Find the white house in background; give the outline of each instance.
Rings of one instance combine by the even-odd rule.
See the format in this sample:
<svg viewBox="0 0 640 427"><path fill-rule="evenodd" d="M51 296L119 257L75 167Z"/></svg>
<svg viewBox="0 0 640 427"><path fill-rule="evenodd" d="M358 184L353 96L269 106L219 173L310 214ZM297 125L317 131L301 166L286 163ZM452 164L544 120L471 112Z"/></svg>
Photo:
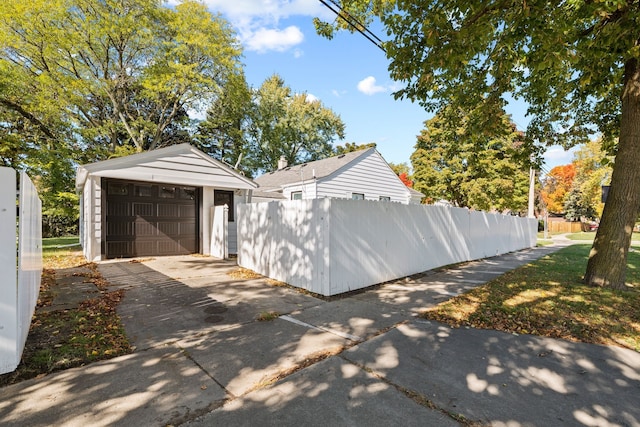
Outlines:
<svg viewBox="0 0 640 427"><path fill-rule="evenodd" d="M259 185L260 194L254 194L253 202L269 201L281 199L292 200L298 199L337 198L399 202L405 204L417 204L424 197L422 193L407 187L403 183L376 149L372 148L356 151L321 160L290 166L282 158L277 171L267 173L255 179Z"/></svg>
<svg viewBox="0 0 640 427"><path fill-rule="evenodd" d="M214 159L188 144L181 144L169 147L81 166L77 169L76 190L81 193L80 212L80 240L85 256L88 260L197 253L217 255L237 252L237 238L234 214L236 204L250 202L252 193L257 184L226 165ZM214 206L228 205L228 229L223 230L227 239L217 237L223 225L222 215L214 216ZM225 251L215 245L228 240Z"/></svg>

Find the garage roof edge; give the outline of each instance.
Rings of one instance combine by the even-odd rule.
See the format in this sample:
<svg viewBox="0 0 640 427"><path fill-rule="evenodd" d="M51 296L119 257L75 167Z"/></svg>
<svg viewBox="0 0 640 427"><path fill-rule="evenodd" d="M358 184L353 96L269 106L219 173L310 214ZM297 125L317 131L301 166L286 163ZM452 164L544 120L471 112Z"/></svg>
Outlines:
<svg viewBox="0 0 640 427"><path fill-rule="evenodd" d="M121 168L129 166L133 166L159 158L174 155L187 154L191 153L201 158L212 165L225 171L252 188L257 188L259 185L252 180L244 176L229 166L215 159L203 152L187 143L176 145L121 157L109 159L79 166L76 172L76 190L80 192L90 174L116 167Z"/></svg>

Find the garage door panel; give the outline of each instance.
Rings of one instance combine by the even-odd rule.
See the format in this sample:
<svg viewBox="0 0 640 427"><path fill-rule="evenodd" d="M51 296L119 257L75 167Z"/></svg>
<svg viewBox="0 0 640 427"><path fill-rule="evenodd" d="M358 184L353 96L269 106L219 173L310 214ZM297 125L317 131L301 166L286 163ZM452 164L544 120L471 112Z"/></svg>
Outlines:
<svg viewBox="0 0 640 427"><path fill-rule="evenodd" d="M157 231L155 226L151 223L144 221L136 221L135 226L135 235L136 239L144 237L149 237L157 235Z"/></svg>
<svg viewBox="0 0 640 427"><path fill-rule="evenodd" d="M140 216L153 216L154 212L154 204L152 203L140 203L134 202L133 204L132 202L133 208L133 215Z"/></svg>
<svg viewBox="0 0 640 427"><path fill-rule="evenodd" d="M115 241L111 242L106 242L106 248L107 254L109 254L111 258L126 257L131 251L132 253L131 242L121 241Z"/></svg>
<svg viewBox="0 0 640 427"><path fill-rule="evenodd" d="M133 227L133 223L128 221L113 221L111 222L107 222L107 232L108 236L128 236L132 235Z"/></svg>
<svg viewBox="0 0 640 427"><path fill-rule="evenodd" d="M154 240L147 241L141 240L135 240L134 244L136 256L147 256L154 255L155 245L156 244Z"/></svg>
<svg viewBox="0 0 640 427"><path fill-rule="evenodd" d="M181 239L180 242L180 247L187 253L192 253L197 252L197 240L194 238L190 239Z"/></svg>
<svg viewBox="0 0 640 427"><path fill-rule="evenodd" d="M127 201L115 201L107 204L107 215L120 216L130 216L130 203Z"/></svg>
<svg viewBox="0 0 640 427"><path fill-rule="evenodd" d="M158 254L163 255L181 254L182 253L180 245L176 242L171 240L158 240L157 243L157 250Z"/></svg>
<svg viewBox="0 0 640 427"><path fill-rule="evenodd" d="M195 236L196 232L196 224L194 223L181 223L179 224L180 228L179 234L182 235L191 235Z"/></svg>
<svg viewBox="0 0 640 427"><path fill-rule="evenodd" d="M195 218L196 214L195 207L196 206L183 205L179 206L179 216L182 218Z"/></svg>
<svg viewBox="0 0 640 427"><path fill-rule="evenodd" d="M159 203L157 206L157 217L170 217L174 218L180 216L180 207L179 205L163 203Z"/></svg>
<svg viewBox="0 0 640 427"><path fill-rule="evenodd" d="M198 234L198 201L196 188L133 182L105 179L108 190L106 197L106 231L104 248L106 258L186 254L198 252L199 247Z"/></svg>
<svg viewBox="0 0 640 427"><path fill-rule="evenodd" d="M168 236L172 236L181 234L180 231L179 223L159 222L157 224L157 228L158 232Z"/></svg>

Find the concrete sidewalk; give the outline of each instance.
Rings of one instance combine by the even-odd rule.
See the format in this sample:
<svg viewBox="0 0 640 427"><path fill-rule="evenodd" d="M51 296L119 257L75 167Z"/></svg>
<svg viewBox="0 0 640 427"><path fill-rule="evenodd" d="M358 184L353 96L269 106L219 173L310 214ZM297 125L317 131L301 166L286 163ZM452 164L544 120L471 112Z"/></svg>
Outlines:
<svg viewBox="0 0 640 427"><path fill-rule="evenodd" d="M414 316L420 311L557 249L547 246L474 262L439 272L427 272L327 302L288 288L270 285L263 279L233 279L228 273L237 268L233 263L198 257L174 257L138 262L121 261L100 264L100 270L112 286L127 289L119 309L126 330L137 350L133 354L0 388L0 425L26 426L178 425L184 423L197 426L224 425L460 425L470 421L499 426L544 426L555 425L600 426L640 426L640 354L630 350L474 329L455 329ZM272 310L284 315L272 321L257 321L258 315Z"/></svg>

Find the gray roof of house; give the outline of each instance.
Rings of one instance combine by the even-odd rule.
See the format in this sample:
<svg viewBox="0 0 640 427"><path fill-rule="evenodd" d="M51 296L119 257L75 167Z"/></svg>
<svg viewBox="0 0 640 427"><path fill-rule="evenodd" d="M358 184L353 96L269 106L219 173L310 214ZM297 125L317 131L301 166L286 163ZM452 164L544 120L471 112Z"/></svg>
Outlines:
<svg viewBox="0 0 640 427"><path fill-rule="evenodd" d="M324 159L286 167L286 168L264 174L254 180L262 188L280 188L289 184L297 183L303 180L311 180L314 176L318 179L324 178L360 157L376 149L372 147L367 149L352 152Z"/></svg>
<svg viewBox="0 0 640 427"><path fill-rule="evenodd" d="M284 199L282 192L276 191L263 191L253 190L252 195L252 197L256 198L271 199L277 200Z"/></svg>
<svg viewBox="0 0 640 427"><path fill-rule="evenodd" d="M424 197L426 195L422 193L414 189L415 188L408 187L410 193L416 196Z"/></svg>

